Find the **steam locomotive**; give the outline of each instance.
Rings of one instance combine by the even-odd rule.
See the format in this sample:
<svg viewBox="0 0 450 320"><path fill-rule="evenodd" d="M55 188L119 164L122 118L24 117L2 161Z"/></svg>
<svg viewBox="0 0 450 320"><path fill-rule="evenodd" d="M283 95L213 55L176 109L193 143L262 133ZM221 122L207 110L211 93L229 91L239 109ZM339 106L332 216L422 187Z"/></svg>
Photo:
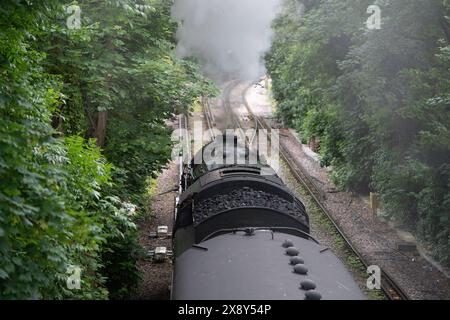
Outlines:
<svg viewBox="0 0 450 320"><path fill-rule="evenodd" d="M305 206L284 184L274 171L269 175L270 167L259 161L255 165L249 162L251 151L237 143L234 137L234 145L231 151L223 151L223 161L219 163L193 162L185 166L181 181L182 191L178 202L173 233L174 268L171 298L175 300L357 300L366 298L340 260L327 248L322 246L310 236L309 218ZM238 156L244 154L245 164L228 165L225 163L237 163ZM225 141L230 137L217 137Z"/></svg>

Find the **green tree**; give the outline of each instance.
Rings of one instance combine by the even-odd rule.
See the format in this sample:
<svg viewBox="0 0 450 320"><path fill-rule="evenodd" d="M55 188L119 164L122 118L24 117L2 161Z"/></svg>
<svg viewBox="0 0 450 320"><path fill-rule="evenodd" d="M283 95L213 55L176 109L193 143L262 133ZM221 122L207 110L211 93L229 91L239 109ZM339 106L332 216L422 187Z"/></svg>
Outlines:
<svg viewBox="0 0 450 320"><path fill-rule="evenodd" d="M403 222L431 246L437 258L446 264L450 263L450 212L448 208L450 147L449 143L449 57L450 25L448 19L450 6L448 1L437 0L429 1L375 1L382 11L381 30L368 30L364 24L367 18L366 9L373 1L300 1L286 0L283 11L275 23L275 42L266 62L273 81L274 95L278 102L278 114L281 119L298 130L306 141L312 137L319 139L323 165L333 165L333 178L342 188L366 192L370 190L380 192L386 210L392 218Z"/></svg>
<svg viewBox="0 0 450 320"><path fill-rule="evenodd" d="M141 253L134 218L123 201L138 199L144 187L143 181L163 166L170 154L169 133L163 122L177 112L186 112L198 96L209 93L212 86L196 73L194 65L173 56L175 24L170 20L170 2L159 0L78 1L73 3L81 8L81 29L69 29L66 24L68 15L59 1L5 0L0 9L0 299L80 299L125 298L140 279L136 263ZM66 283L70 266L81 267L81 290L69 290Z"/></svg>

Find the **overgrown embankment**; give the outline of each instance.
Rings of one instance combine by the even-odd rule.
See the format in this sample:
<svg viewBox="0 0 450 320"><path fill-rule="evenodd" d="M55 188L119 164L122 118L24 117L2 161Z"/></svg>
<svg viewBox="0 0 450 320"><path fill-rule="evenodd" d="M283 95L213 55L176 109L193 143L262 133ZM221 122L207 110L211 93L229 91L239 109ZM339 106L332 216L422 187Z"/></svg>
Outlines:
<svg viewBox="0 0 450 320"><path fill-rule="evenodd" d="M176 24L170 18L171 2L158 0L83 1L67 9L57 0L37 1L7 1L2 1L0 12L0 289L1 299L118 299L126 297L140 279L136 263L141 253L137 238L135 218L140 212L141 196L145 190L145 182L169 160L171 150L170 133L163 122L175 113L184 111L192 105L196 98L207 93L212 85L197 74L195 64L177 59L173 53Z"/></svg>
<svg viewBox="0 0 450 320"><path fill-rule="evenodd" d="M384 209L393 218L414 230L425 243L429 244L436 258L446 265L450 265L450 76L450 5L448 1L423 1L417 0L375 1L381 10L381 29L370 30L366 27L367 9L374 1L303 1L285 0L283 11L274 24L275 34L273 47L267 58L267 65L273 81L273 92L277 103L278 117L301 133L306 142L312 142L321 154L323 165L332 166L334 180L341 188L362 192L380 192Z"/></svg>

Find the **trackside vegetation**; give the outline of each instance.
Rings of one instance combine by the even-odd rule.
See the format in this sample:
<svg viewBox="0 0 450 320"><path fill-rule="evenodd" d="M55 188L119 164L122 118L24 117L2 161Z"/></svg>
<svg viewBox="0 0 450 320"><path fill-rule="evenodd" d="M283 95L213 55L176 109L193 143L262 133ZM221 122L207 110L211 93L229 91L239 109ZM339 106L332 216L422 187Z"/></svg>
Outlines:
<svg viewBox="0 0 450 320"><path fill-rule="evenodd" d="M135 220L143 211L141 204L147 181L169 160L171 148L170 134L164 122L178 113L186 112L200 96L208 94L213 86L198 74L194 63L177 59L174 54L176 24L170 18L171 0L81 0L77 2L49 0L3 0L0 6L0 299L122 299L128 296L140 279L136 261L143 254L138 242Z"/></svg>
<svg viewBox="0 0 450 320"><path fill-rule="evenodd" d="M450 2L446 0L397 0L359 1L341 0L309 1L285 0L281 14L274 23L275 34L273 47L267 57L267 66L273 81L273 94L277 104L277 114L281 120L301 133L304 142L317 141L323 166L332 166L334 182L343 189L366 193L370 191L380 193L384 210L389 216L412 230L443 264L450 267L450 19ZM377 4L381 13L380 28L368 28L366 22L370 15L366 9Z"/></svg>

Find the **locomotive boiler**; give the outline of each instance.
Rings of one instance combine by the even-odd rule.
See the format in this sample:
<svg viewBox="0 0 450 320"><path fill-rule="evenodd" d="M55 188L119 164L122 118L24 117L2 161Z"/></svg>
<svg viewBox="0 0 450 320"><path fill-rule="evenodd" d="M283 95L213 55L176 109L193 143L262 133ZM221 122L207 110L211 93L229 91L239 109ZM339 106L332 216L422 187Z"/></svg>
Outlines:
<svg viewBox="0 0 450 320"><path fill-rule="evenodd" d="M183 191L179 198L173 233L174 270L172 284L172 300L334 300L357 300L365 298L363 294L341 261L327 248L321 245L310 234L309 218L305 206L272 170L272 174L268 174L270 167L260 162L253 164L225 164L230 156L234 159L242 153L247 161L251 152L244 146L240 146L236 139L232 151L223 151L223 159L221 163L192 162L185 167L181 182Z"/></svg>

